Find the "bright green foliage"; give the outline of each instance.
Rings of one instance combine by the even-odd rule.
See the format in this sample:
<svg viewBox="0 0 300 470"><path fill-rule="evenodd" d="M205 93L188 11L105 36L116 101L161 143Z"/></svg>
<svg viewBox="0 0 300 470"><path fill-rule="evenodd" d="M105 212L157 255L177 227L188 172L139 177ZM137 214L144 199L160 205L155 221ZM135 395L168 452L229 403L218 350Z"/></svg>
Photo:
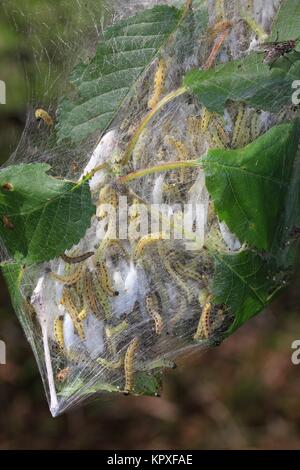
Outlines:
<svg viewBox="0 0 300 470"><path fill-rule="evenodd" d="M25 164L6 168L0 170L0 235L10 256L27 264L42 262L55 258L73 245L79 242L90 225L91 218L95 212L95 207L92 203L88 182L77 184L64 180L56 179L46 174L50 167L46 164Z"/></svg>
<svg viewBox="0 0 300 470"><path fill-rule="evenodd" d="M75 91L72 99L65 98L61 101L58 111L58 123L57 128L59 140L69 139L74 142L79 142L95 132L103 132L112 121L139 78L153 59L170 34L175 30L181 16L181 11L175 8L166 6L158 6L151 9L145 10L129 18L119 22L105 31L103 35L103 40L98 47L96 54L89 64L79 64L72 73L71 82Z"/></svg>

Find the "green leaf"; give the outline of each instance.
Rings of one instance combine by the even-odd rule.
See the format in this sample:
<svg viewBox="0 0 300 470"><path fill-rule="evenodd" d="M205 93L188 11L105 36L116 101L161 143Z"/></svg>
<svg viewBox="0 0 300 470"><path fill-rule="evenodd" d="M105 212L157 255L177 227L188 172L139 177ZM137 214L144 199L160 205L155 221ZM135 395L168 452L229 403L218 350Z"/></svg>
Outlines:
<svg viewBox="0 0 300 470"><path fill-rule="evenodd" d="M136 373L135 378L134 390L134 394L138 395L153 396L158 395L162 387L162 374L160 370L154 371L152 373L139 371L141 372Z"/></svg>
<svg viewBox="0 0 300 470"><path fill-rule="evenodd" d="M205 71L197 70L193 70L187 73L184 79L184 86L194 95L198 98L201 103L211 111L219 113L223 113L227 101L242 101L257 108L272 112L279 112L283 106L291 103L293 91L292 84L294 80L298 80L300 75L300 63L298 53L293 57L291 53L289 56L289 61L296 61L292 64L283 57L280 61L282 67L271 67L267 64L263 64L263 59L261 54L254 53L241 60L230 62Z"/></svg>
<svg viewBox="0 0 300 470"><path fill-rule="evenodd" d="M204 71L196 69L188 72L184 78L184 86L199 99L201 103L211 111L223 113L227 100L236 101L243 101L257 108L272 112L279 112L284 105L291 104L293 90L292 85L294 81L299 79L300 71L299 53L292 52L277 61L274 67L263 63L263 56L255 52L240 60L230 62L220 65L215 68ZM300 35L300 2L296 0L284 0L273 25L270 41L274 40L278 37L278 41L298 39ZM299 42L295 50L300 50Z"/></svg>
<svg viewBox="0 0 300 470"><path fill-rule="evenodd" d="M267 261L257 254L248 250L235 254L226 254L214 253L215 263L215 272L213 288L214 300L216 304L224 304L229 307L235 316L235 320L228 332L228 336L249 319L262 310L269 302L277 287L272 266Z"/></svg>
<svg viewBox="0 0 300 470"><path fill-rule="evenodd" d="M279 10L272 27L272 33L270 39L271 41L276 39L278 34L278 40L281 41L290 40L299 38L300 30L300 4L299 0L284 0Z"/></svg>
<svg viewBox="0 0 300 470"><path fill-rule="evenodd" d="M7 285L10 295L11 300L15 311L19 311L22 302L22 298L21 294L20 287L24 272L23 267L18 263L8 263L6 262L1 264L1 269Z"/></svg>
<svg viewBox="0 0 300 470"><path fill-rule="evenodd" d="M27 264L42 262L55 258L67 249L79 242L90 225L91 219L95 212L95 207L92 203L88 182L78 184L48 176L47 172L51 167L47 164L23 164L17 166L4 168L0 172L0 236L10 256Z"/></svg>
<svg viewBox="0 0 300 470"><path fill-rule="evenodd" d="M80 141L97 131L101 133L107 128L124 102L129 96L136 82L156 55L169 36L175 29L183 13L174 7L162 6L157 6L152 9L145 10L127 19L121 21L106 30L103 35L103 39L97 50L96 55L89 64L79 64L75 69L71 77L71 83L75 88L74 99L66 98L62 100L58 109L58 123L57 128L59 140L70 139L75 143Z"/></svg>
<svg viewBox="0 0 300 470"><path fill-rule="evenodd" d="M215 208L220 220L225 221L231 231L238 237L240 241L262 250L270 250L274 239L274 235L281 221L282 214L285 209L285 198L288 191L299 140L300 123L299 120L293 123L278 125L244 148L235 150L211 149L201 161L205 171L207 188L214 202Z"/></svg>

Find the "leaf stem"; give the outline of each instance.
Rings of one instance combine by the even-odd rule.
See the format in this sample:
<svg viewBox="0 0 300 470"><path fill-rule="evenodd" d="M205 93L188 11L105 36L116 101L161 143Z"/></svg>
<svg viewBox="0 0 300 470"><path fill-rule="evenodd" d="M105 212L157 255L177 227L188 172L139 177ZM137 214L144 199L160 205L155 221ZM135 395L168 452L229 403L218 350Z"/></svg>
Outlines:
<svg viewBox="0 0 300 470"><path fill-rule="evenodd" d="M138 141L140 136L145 128L148 124L161 109L168 103L178 97L187 92L187 87L180 87L180 88L170 93L163 98L145 117L142 121L137 129L128 145L124 155L121 161L121 165L125 165L127 164Z"/></svg>
<svg viewBox="0 0 300 470"><path fill-rule="evenodd" d="M103 169L107 169L109 168L109 164L106 162L99 165L94 168L83 177L83 178L85 181L89 181L96 173L103 170Z"/></svg>
<svg viewBox="0 0 300 470"><path fill-rule="evenodd" d="M142 177L150 174L180 169L185 168L191 168L200 166L198 158L197 160L190 160L182 161L168 162L157 165L147 168L136 171L120 177L118 178L117 182L123 184Z"/></svg>
<svg viewBox="0 0 300 470"><path fill-rule="evenodd" d="M98 171L101 171L105 169L109 169L109 164L106 162L102 164L97 166L85 175L82 176L82 177L74 187L72 190L73 191L77 189L85 183L91 180Z"/></svg>

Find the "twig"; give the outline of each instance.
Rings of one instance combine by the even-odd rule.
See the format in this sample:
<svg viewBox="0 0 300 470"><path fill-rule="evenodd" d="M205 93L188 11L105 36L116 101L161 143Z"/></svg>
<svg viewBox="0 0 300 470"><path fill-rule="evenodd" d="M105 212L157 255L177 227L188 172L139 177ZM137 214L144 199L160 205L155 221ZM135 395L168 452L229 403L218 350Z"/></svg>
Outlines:
<svg viewBox="0 0 300 470"><path fill-rule="evenodd" d="M121 165L125 165L127 164L138 141L141 134L148 124L154 117L165 105L171 101L187 92L187 89L184 87L182 87L172 92L163 98L145 117L134 134L131 140L128 145L124 155L121 161Z"/></svg>
<svg viewBox="0 0 300 470"><path fill-rule="evenodd" d="M120 177L117 179L117 183L123 184L150 174L175 170L184 168L188 168L199 167L199 160L188 160L186 161L180 161L163 163L155 166L139 170Z"/></svg>

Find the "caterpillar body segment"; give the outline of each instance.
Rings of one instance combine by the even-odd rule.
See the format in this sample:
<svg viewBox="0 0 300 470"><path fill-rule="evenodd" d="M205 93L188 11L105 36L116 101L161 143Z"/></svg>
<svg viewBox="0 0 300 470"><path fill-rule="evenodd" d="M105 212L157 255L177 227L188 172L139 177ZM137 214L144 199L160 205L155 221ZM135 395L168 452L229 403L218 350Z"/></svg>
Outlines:
<svg viewBox="0 0 300 470"><path fill-rule="evenodd" d="M176 139L171 136L169 136L168 139L168 143L177 151L178 157L181 160L188 160L190 156L189 155L189 151L186 146L182 141Z"/></svg>
<svg viewBox="0 0 300 470"><path fill-rule="evenodd" d="M79 313L74 304L70 294L69 289L65 288L64 287L61 303L69 314L72 320L75 330L79 336L81 340L85 340L85 336L84 329L82 324L78 319L78 317Z"/></svg>
<svg viewBox="0 0 300 470"><path fill-rule="evenodd" d="M253 112L251 119L250 128L250 134L251 132L250 140L256 140L260 135L261 131L261 127L260 116L257 112Z"/></svg>
<svg viewBox="0 0 300 470"><path fill-rule="evenodd" d="M188 280L188 279L192 280L196 282L201 282L203 279L202 275L200 274L195 270L186 266L179 262L175 261L173 263L174 270L182 277Z"/></svg>
<svg viewBox="0 0 300 470"><path fill-rule="evenodd" d="M163 330L164 324L160 311L160 307L156 293L152 293L154 294L148 294L146 297L146 307L149 314L152 319L153 319L155 327L155 331L157 335L161 335Z"/></svg>
<svg viewBox="0 0 300 470"><path fill-rule="evenodd" d="M211 301L210 297L209 299L205 304L203 308L202 307L201 315L196 332L194 336L194 340L207 339L209 338L211 329L210 326L210 318L212 310L212 306L210 299Z"/></svg>
<svg viewBox="0 0 300 470"><path fill-rule="evenodd" d="M106 359L102 358L100 358L96 359L96 362L101 366L106 369L110 369L115 370L120 369L124 364L124 357L120 357L117 361L110 361Z"/></svg>
<svg viewBox="0 0 300 470"><path fill-rule="evenodd" d="M91 311L93 315L95 315L97 319L102 320L103 318L103 313L98 303L97 298L95 287L94 278L93 274L90 271L86 270L84 277L84 281L83 296L85 308L86 308Z"/></svg>
<svg viewBox="0 0 300 470"><path fill-rule="evenodd" d="M54 326L54 338L61 350L64 350L65 347L64 336L63 328L64 318L63 316L57 316L59 317L55 318L53 328Z"/></svg>
<svg viewBox="0 0 300 470"><path fill-rule="evenodd" d="M54 125L54 121L47 111L41 108L39 108L35 110L35 117L37 121L38 121L42 120L48 127L52 127Z"/></svg>
<svg viewBox="0 0 300 470"><path fill-rule="evenodd" d="M69 256L65 254L62 254L61 257L63 260L64 261L69 264L77 264L82 262L94 255L94 252L91 251L78 256L72 257Z"/></svg>
<svg viewBox="0 0 300 470"><path fill-rule="evenodd" d="M139 345L139 340L136 336L130 343L127 349L125 354L124 365L125 383L124 390L124 394L128 395L128 394L132 393L134 386L134 362L135 358Z"/></svg>
<svg viewBox="0 0 300 470"><path fill-rule="evenodd" d="M225 21L226 19L225 7L225 3L224 0L216 0L215 3L215 7L216 17L217 21Z"/></svg>
<svg viewBox="0 0 300 470"><path fill-rule="evenodd" d="M189 150L183 142L179 140L175 139L171 136L169 136L168 141L169 145L171 145L176 151L178 156L177 158L181 161L185 161L189 159L190 158L190 154ZM182 168L180 171L180 183L184 183L188 181L187 180L191 172L192 171L188 168Z"/></svg>
<svg viewBox="0 0 300 470"><path fill-rule="evenodd" d="M82 304L83 302L84 304L84 298L85 280L86 270L87 270L86 266L83 265L81 275L74 286L76 292Z"/></svg>
<svg viewBox="0 0 300 470"><path fill-rule="evenodd" d="M59 275L53 272L50 273L51 277L55 280L67 286L71 286L77 283L80 279L83 273L83 266L81 265L76 269L69 275L63 276L65 275Z"/></svg>
<svg viewBox="0 0 300 470"><path fill-rule="evenodd" d="M87 308L85 306L78 314L77 320L80 322L84 321L86 318L88 314Z"/></svg>
<svg viewBox="0 0 300 470"><path fill-rule="evenodd" d="M113 207L113 208L117 208L118 204L118 195L116 191L111 185L107 184L101 189L99 194L98 205L97 216L101 219L106 216L106 211L104 207L101 206L103 205L109 205Z"/></svg>
<svg viewBox="0 0 300 470"><path fill-rule="evenodd" d="M120 295L119 294L119 292L113 289L106 264L102 261L98 261L96 264L96 268L97 276L99 282L104 292L108 295L112 297Z"/></svg>
<svg viewBox="0 0 300 470"><path fill-rule="evenodd" d="M110 354L112 355L116 355L117 353L117 346L118 336L128 329L129 325L125 320L121 322L118 325L110 327L105 327L105 333L107 344L108 349Z"/></svg>
<svg viewBox="0 0 300 470"><path fill-rule="evenodd" d="M249 142L250 138L250 132L248 124L248 116L247 109L245 104L241 104L238 109L238 111L235 122L232 140L232 144L231 144L233 148L240 148L245 146Z"/></svg>
<svg viewBox="0 0 300 470"><path fill-rule="evenodd" d="M108 332L109 330L109 334L111 337L115 337L119 335L128 329L129 325L127 321L124 320L115 326L111 327L107 327Z"/></svg>
<svg viewBox="0 0 300 470"><path fill-rule="evenodd" d="M187 299L188 303L192 302L193 294L190 288L182 277L176 271L172 263L169 259L165 259L164 261L164 265L166 270L170 277L181 290L183 292Z"/></svg>
<svg viewBox="0 0 300 470"><path fill-rule="evenodd" d="M101 279L99 279L99 275L97 271L93 273L92 277L92 281L94 286L96 297L96 301L99 306L99 307L101 309L101 313L107 321L111 318L111 306L106 293L104 291L101 284Z"/></svg>
<svg viewBox="0 0 300 470"><path fill-rule="evenodd" d="M161 58L158 63L157 69L155 74L154 83L154 87L153 92L148 102L148 110L152 110L156 107L163 92L165 78L166 72L166 66L165 61Z"/></svg>
<svg viewBox="0 0 300 470"><path fill-rule="evenodd" d="M204 110L202 114L201 123L201 127L200 127L202 135L203 134L204 134L208 131L208 127L211 120L212 113L206 108L204 108Z"/></svg>
<svg viewBox="0 0 300 470"><path fill-rule="evenodd" d="M146 249L150 246L160 241L165 239L165 234L161 232L157 233L155 233L147 235L141 238L137 244L135 248L134 255L134 259L137 260L141 257L142 257Z"/></svg>

